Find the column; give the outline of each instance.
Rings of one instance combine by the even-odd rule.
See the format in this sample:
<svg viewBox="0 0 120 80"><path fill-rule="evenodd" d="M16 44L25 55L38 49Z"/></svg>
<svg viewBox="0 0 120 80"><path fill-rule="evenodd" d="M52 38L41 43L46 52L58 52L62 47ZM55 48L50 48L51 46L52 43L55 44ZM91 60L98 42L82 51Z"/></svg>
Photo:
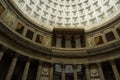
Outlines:
<svg viewBox="0 0 120 80"><path fill-rule="evenodd" d="M53 32L52 41L52 46L56 47L57 39L56 33Z"/></svg>
<svg viewBox="0 0 120 80"><path fill-rule="evenodd" d="M24 36L25 36L27 32L27 28L25 26L22 34Z"/></svg>
<svg viewBox="0 0 120 80"><path fill-rule="evenodd" d="M104 33L102 36L102 38L104 43L107 43L107 41Z"/></svg>
<svg viewBox="0 0 120 80"><path fill-rule="evenodd" d="M13 74L17 61L17 57L16 55L13 59L8 71L7 75L5 80L11 80Z"/></svg>
<svg viewBox="0 0 120 80"><path fill-rule="evenodd" d="M37 33L35 32L32 39L34 42L36 41Z"/></svg>
<svg viewBox="0 0 120 80"><path fill-rule="evenodd" d="M114 62L115 61L110 61L113 71L114 75L116 79L116 80L120 80L120 76L116 66Z"/></svg>
<svg viewBox="0 0 120 80"><path fill-rule="evenodd" d="M116 30L114 29L112 30L114 35L116 39L119 39L119 36Z"/></svg>
<svg viewBox="0 0 120 80"><path fill-rule="evenodd" d="M62 76L61 80L65 80L65 65L62 65Z"/></svg>
<svg viewBox="0 0 120 80"><path fill-rule="evenodd" d="M101 80L105 80L102 68L101 63L97 63L97 65L99 72L100 78Z"/></svg>
<svg viewBox="0 0 120 80"><path fill-rule="evenodd" d="M90 72L89 71L88 64L86 64L86 71L85 69L86 75L86 80L90 80Z"/></svg>
<svg viewBox="0 0 120 80"><path fill-rule="evenodd" d="M92 35L91 40L93 40L91 45L93 46L97 46L96 45L94 38L94 35L93 37Z"/></svg>
<svg viewBox="0 0 120 80"><path fill-rule="evenodd" d="M61 43L62 48L65 48L66 43L65 42L65 35L63 33Z"/></svg>
<svg viewBox="0 0 120 80"><path fill-rule="evenodd" d="M74 80L78 80L77 73L77 65L73 65L74 69Z"/></svg>
<svg viewBox="0 0 120 80"><path fill-rule="evenodd" d="M50 71L50 80L53 80L53 64L51 64Z"/></svg>
<svg viewBox="0 0 120 80"><path fill-rule="evenodd" d="M42 65L43 64L39 63L37 73L36 80L40 80L41 72Z"/></svg>
<svg viewBox="0 0 120 80"><path fill-rule="evenodd" d="M4 54L4 50L0 50L0 62Z"/></svg>
<svg viewBox="0 0 120 80"><path fill-rule="evenodd" d="M72 35L71 38L71 44L72 46L70 47L75 48L76 47L75 36L76 35Z"/></svg>
<svg viewBox="0 0 120 80"><path fill-rule="evenodd" d="M26 80L27 78L28 73L30 64L30 60L28 61L27 62L25 66L22 78L22 80Z"/></svg>

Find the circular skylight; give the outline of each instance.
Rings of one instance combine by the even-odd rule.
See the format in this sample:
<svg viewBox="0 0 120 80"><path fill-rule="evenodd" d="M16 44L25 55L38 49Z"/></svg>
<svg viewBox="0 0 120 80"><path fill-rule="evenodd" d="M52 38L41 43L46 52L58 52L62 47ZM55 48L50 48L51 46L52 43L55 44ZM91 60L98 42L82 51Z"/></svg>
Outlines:
<svg viewBox="0 0 120 80"><path fill-rule="evenodd" d="M119 11L120 5L120 0L11 0L18 9L28 18L33 21L37 24L42 25L46 28L51 29L51 30L56 27L59 28L64 28L62 27L69 28L85 28L87 30L91 29L96 26L98 26L108 21L114 17L119 14L120 10Z"/></svg>

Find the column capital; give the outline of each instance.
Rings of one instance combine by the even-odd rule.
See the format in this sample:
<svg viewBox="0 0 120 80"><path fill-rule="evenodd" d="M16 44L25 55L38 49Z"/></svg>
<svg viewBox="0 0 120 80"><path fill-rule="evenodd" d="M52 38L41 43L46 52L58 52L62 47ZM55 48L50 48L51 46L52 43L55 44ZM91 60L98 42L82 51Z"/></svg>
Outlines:
<svg viewBox="0 0 120 80"><path fill-rule="evenodd" d="M61 64L62 68L65 68L66 64Z"/></svg>
<svg viewBox="0 0 120 80"><path fill-rule="evenodd" d="M108 62L113 63L114 63L114 60L113 59Z"/></svg>
<svg viewBox="0 0 120 80"><path fill-rule="evenodd" d="M72 67L73 65L73 69L77 69L77 64L73 64Z"/></svg>

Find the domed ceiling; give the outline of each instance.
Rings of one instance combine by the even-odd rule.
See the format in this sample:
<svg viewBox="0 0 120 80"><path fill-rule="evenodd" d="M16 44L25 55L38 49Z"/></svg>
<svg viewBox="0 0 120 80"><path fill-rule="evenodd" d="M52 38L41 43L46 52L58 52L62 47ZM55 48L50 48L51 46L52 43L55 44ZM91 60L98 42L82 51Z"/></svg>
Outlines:
<svg viewBox="0 0 120 80"><path fill-rule="evenodd" d="M111 20L118 15L119 15L120 11L119 9L120 7L120 0L11 0L16 7L18 9L23 13L25 17L26 17L33 22L34 22L38 25L43 25L40 27L43 27L52 30L52 29L57 27L58 28L84 28L85 30L89 30L96 27L96 26L98 27L103 24Z"/></svg>

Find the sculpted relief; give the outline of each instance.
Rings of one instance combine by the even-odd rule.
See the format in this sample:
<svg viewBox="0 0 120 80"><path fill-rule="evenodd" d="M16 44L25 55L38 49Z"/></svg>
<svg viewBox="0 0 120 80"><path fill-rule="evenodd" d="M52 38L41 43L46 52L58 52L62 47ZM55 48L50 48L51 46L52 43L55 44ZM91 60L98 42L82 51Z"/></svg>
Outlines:
<svg viewBox="0 0 120 80"><path fill-rule="evenodd" d="M4 22L8 24L9 26L13 26L11 25L15 24L16 20L17 20L16 17L15 17L9 12L7 12L3 17Z"/></svg>
<svg viewBox="0 0 120 80"><path fill-rule="evenodd" d="M51 45L51 37L46 35L45 38L44 42L45 46L50 47Z"/></svg>

